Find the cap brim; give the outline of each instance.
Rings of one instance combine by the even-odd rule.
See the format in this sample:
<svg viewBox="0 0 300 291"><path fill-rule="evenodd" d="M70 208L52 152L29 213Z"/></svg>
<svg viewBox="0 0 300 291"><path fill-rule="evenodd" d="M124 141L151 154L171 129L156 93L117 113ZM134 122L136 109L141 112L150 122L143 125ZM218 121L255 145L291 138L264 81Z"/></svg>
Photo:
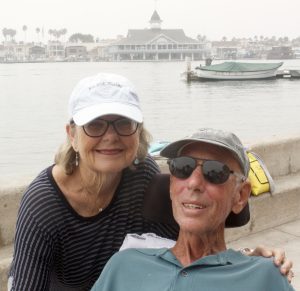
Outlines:
<svg viewBox="0 0 300 291"><path fill-rule="evenodd" d="M233 153L235 156L236 154L231 148L224 144L220 142L213 140L206 139L202 139L196 138L198 139L189 138L187 139L179 140L179 141L172 143L166 146L160 153L161 156L168 158L174 158L178 156L180 150L185 146L191 143L196 142L202 142L204 143L216 145L226 149Z"/></svg>
<svg viewBox="0 0 300 291"><path fill-rule="evenodd" d="M110 103L104 103L88 107L81 110L73 115L73 119L76 125L81 126L86 124L96 118L107 115L117 115L128 118L135 121L139 123L143 123L143 116L141 110L137 106L112 102Z"/></svg>

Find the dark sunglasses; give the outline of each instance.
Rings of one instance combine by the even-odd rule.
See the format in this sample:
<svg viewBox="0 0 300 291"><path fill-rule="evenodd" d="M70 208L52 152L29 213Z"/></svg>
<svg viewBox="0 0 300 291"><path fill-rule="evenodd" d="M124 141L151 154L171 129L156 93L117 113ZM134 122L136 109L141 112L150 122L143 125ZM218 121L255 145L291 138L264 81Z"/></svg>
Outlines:
<svg viewBox="0 0 300 291"><path fill-rule="evenodd" d="M225 164L221 162L213 160L199 159L191 157L185 156L174 158L168 160L169 169L171 174L176 177L182 179L186 179L191 176L191 175L197 166L201 166L204 179L213 184L222 184L226 182L231 174L233 174L240 178L244 181L245 177L241 174L239 174L233 171Z"/></svg>
<svg viewBox="0 0 300 291"><path fill-rule="evenodd" d="M139 125L140 124L136 122L127 118L122 118L111 121L105 120L106 119L97 118L88 123L84 125L83 124L83 129L86 134L87 135L91 137L100 137L104 135L107 131L109 126L112 125L112 126L117 134L121 136L128 136L133 135L137 130Z"/></svg>

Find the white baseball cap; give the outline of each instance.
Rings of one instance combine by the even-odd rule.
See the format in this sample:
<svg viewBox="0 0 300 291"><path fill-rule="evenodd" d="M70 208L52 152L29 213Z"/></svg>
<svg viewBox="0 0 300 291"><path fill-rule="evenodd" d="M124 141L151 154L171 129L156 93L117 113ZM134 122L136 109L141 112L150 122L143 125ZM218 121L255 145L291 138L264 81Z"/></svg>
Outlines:
<svg viewBox="0 0 300 291"><path fill-rule="evenodd" d="M69 99L69 116L74 120L75 124L81 126L89 122L98 117L111 114L126 117L139 123L143 123L143 117L138 96L132 83L124 77L119 75L107 73L99 73L99 74L82 79L75 87Z"/></svg>

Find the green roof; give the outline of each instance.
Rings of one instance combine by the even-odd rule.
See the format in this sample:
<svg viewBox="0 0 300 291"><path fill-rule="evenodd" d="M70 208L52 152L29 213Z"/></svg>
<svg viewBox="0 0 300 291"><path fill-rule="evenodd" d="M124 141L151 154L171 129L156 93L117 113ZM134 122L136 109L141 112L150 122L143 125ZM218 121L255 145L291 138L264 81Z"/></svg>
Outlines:
<svg viewBox="0 0 300 291"><path fill-rule="evenodd" d="M231 62L224 62L224 63L207 66L203 66L199 68L202 70L210 71L229 72L242 72L257 71L270 70L279 68L283 63L284 62L276 63L251 63Z"/></svg>

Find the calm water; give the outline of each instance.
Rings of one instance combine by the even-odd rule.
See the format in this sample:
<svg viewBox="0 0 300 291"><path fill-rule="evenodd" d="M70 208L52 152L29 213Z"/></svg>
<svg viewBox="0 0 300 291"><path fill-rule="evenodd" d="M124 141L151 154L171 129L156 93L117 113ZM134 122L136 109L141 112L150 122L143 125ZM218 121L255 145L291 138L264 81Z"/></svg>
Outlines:
<svg viewBox="0 0 300 291"><path fill-rule="evenodd" d="M19 176L32 176L51 163L55 152L58 146L65 138L64 125L68 119L67 110L68 98L73 87L81 78L102 71L122 74L130 79L137 87L140 97L145 117L145 124L152 134L155 140L171 140L184 136L199 127L209 126L234 131L242 138L245 143L251 143L276 137L284 137L294 135L300 135L300 80L289 80L283 79L263 81L245 81L199 82L188 84L180 79L180 75L185 69L185 63L181 62L167 63L144 63L57 63L35 64L0 64L0 178ZM290 60L283 63L285 68L300 69L300 60ZM193 67L199 64L194 62Z"/></svg>

